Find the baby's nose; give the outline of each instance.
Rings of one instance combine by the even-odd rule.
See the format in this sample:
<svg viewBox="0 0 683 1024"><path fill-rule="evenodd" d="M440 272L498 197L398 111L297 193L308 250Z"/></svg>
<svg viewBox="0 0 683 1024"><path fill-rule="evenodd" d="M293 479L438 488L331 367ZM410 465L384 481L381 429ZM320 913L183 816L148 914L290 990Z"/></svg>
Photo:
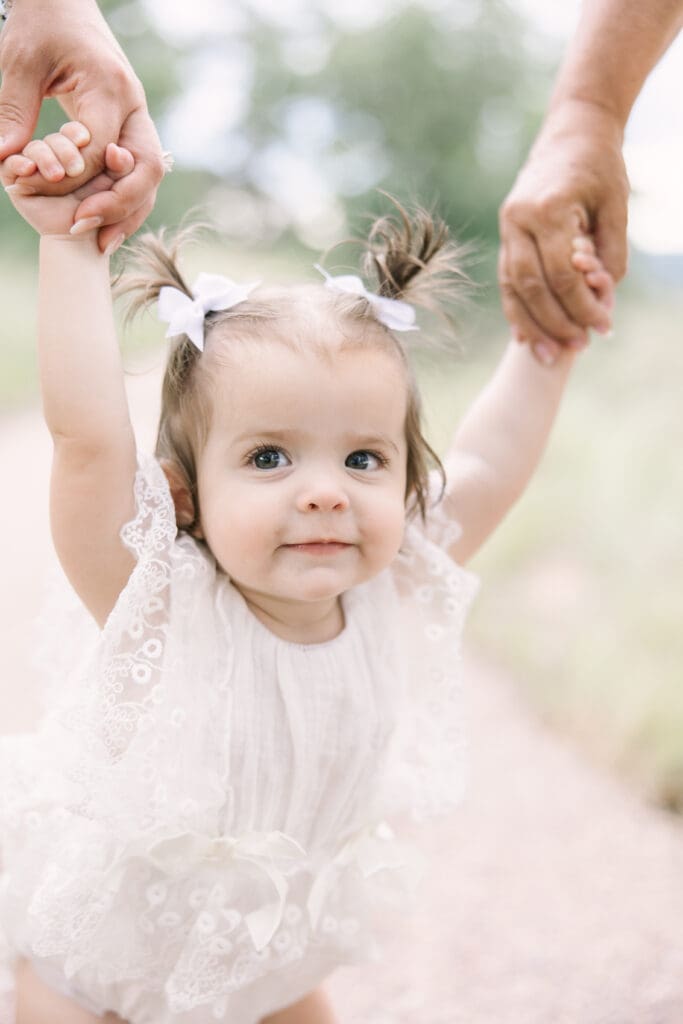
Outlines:
<svg viewBox="0 0 683 1024"><path fill-rule="evenodd" d="M349 500L346 491L341 482L329 478L311 482L300 491L297 504L299 511L319 511L323 512L336 511L343 511L349 507Z"/></svg>

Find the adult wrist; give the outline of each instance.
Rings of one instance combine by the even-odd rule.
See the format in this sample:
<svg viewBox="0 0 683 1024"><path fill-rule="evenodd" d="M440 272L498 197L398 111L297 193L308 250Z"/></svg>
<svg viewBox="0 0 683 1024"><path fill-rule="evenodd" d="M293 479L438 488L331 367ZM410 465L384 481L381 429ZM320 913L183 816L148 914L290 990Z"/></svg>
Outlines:
<svg viewBox="0 0 683 1024"><path fill-rule="evenodd" d="M591 137L599 137L603 145L610 145L619 150L623 147L625 122L616 111L609 106L594 100L576 96L556 100L550 106L537 140L541 145L550 141L574 136Z"/></svg>

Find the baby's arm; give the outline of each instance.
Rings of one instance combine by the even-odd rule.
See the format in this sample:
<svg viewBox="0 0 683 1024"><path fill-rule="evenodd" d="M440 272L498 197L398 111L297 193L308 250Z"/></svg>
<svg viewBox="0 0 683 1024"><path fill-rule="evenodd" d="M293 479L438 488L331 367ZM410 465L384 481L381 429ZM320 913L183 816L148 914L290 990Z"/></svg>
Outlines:
<svg viewBox="0 0 683 1024"><path fill-rule="evenodd" d="M51 526L56 549L66 573L82 600L100 624L104 623L132 569L133 559L119 540L120 527L133 516L133 485L136 469L136 450L123 382L123 373L114 325L109 280L109 258L99 253L95 230L75 235L69 233L74 210L86 195L106 187L131 169L132 157L118 147L108 147L107 171L74 194L61 197L26 196L19 183L9 194L18 211L41 233L38 329L40 374L44 413L54 444L51 484ZM13 182L14 162L27 157L10 157L2 167L3 182ZM55 158L64 161L70 156L62 140L52 147ZM46 159L45 151L33 146L32 154Z"/></svg>
<svg viewBox="0 0 683 1024"><path fill-rule="evenodd" d="M455 436L452 447L445 460L448 482L447 494L444 499L447 509L462 526L462 536L450 549L455 560L463 564L474 554L522 494L539 462L552 426L576 353L570 350L562 350L553 366L541 366L534 357L528 345L510 342L492 379L467 413ZM595 255L589 239L579 239L575 244L573 264L585 273L587 282L609 311L613 301L613 282Z"/></svg>

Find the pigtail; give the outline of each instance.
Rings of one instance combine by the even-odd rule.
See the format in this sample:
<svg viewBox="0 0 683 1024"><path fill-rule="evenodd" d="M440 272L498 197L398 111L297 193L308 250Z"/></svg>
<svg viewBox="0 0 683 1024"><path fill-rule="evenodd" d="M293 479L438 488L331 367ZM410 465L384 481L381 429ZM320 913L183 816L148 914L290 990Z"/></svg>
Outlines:
<svg viewBox="0 0 683 1024"><path fill-rule="evenodd" d="M445 314L446 309L465 295L470 280L464 268L468 254L468 247L451 241L448 228L444 221L418 205L410 212L389 195L397 213L385 215L375 220L371 227L365 246L363 269L365 276L376 280L375 290L383 297L401 299L436 313Z"/></svg>
<svg viewBox="0 0 683 1024"><path fill-rule="evenodd" d="M365 276L376 281L374 289L381 297L402 300L440 315L452 328L452 319L448 311L467 295L472 283L464 268L471 251L468 246L458 244L450 239L448 228L444 221L419 206L409 212L392 197L387 195L395 208L395 213L382 216L373 222L365 246L362 267ZM441 497L445 491L446 474L438 454L426 439L422 425L421 401L415 380L411 371L409 397L405 427L408 440L407 479L408 507L425 521L431 501L430 469L434 470L440 485ZM405 360L404 339L394 333L394 339ZM417 332L417 342L423 345L424 332Z"/></svg>
<svg viewBox="0 0 683 1024"><path fill-rule="evenodd" d="M155 451L169 477L176 507L177 525L191 532L198 524L199 510L196 484L197 470L196 457L206 433L208 421L207 401L197 384L200 352L188 337L183 334L168 341L168 354L162 386L161 412ZM199 223L171 232L162 228L156 233L146 232L125 248L125 265L113 283L113 292L116 297L124 297L124 324L128 324L139 314L150 308L158 299L161 289L168 286L179 290L192 299L192 293L179 268L180 256L190 243L194 242L204 226Z"/></svg>
<svg viewBox="0 0 683 1024"><path fill-rule="evenodd" d="M137 314L152 305L157 299L162 288L166 286L177 288L192 299L192 294L179 269L179 254L196 235L196 230L193 226L172 234L162 227L157 234L148 231L125 248L126 266L114 281L114 296L127 296L125 318L129 323Z"/></svg>
<svg viewBox="0 0 683 1024"><path fill-rule="evenodd" d="M193 224L173 232L163 228L157 233L146 232L125 248L125 267L113 281L113 294L117 297L125 296L124 309L124 325L130 324L138 314L148 309L156 302L163 287L176 288L192 299L192 293L179 268L180 255L190 243L194 242L204 225ZM188 379L197 360L198 350L186 336L181 335L171 343L167 367L165 384L180 391Z"/></svg>

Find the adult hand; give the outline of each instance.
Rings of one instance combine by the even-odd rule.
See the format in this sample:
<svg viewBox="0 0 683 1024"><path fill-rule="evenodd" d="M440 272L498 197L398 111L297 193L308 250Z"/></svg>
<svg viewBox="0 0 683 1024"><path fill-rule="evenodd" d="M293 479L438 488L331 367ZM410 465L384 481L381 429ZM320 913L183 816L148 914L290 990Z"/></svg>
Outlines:
<svg viewBox="0 0 683 1024"><path fill-rule="evenodd" d="M103 171L107 144L115 141L134 155L134 171L114 184L111 190L87 197L76 209L75 220L87 219L93 227L100 223L99 246L102 251L122 233L127 236L137 230L152 209L164 168L161 146L146 105L143 88L93 0L15 0L0 36L0 68L2 75L0 99L0 159L22 151L33 135L43 97L55 96L71 120L83 122L91 132L91 142L81 151L85 170L77 177L65 176L62 168L51 173L27 173L22 179L24 187L35 190L36 194L62 195L75 190Z"/></svg>
<svg viewBox="0 0 683 1024"><path fill-rule="evenodd" d="M519 339L527 340L546 362L558 355L560 345L580 348L587 343L587 328L605 332L610 328L610 318L581 273L572 266L572 239L578 234L591 235L599 258L616 282L625 275L627 260L626 225L629 187L621 151L622 129L611 115L593 104L571 101L552 111L500 212L500 234L499 279L504 312Z"/></svg>

